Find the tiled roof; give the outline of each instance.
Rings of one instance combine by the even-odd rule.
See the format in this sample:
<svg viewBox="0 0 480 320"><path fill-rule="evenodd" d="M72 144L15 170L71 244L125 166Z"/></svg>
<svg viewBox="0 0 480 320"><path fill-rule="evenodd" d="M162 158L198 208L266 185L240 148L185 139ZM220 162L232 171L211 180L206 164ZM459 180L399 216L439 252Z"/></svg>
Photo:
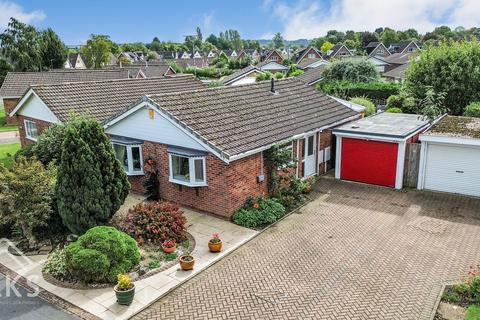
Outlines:
<svg viewBox="0 0 480 320"><path fill-rule="evenodd" d="M312 64L313 63L324 60L323 58L303 58L301 62L297 64L297 67L301 69L302 69Z"/></svg>
<svg viewBox="0 0 480 320"><path fill-rule="evenodd" d="M45 72L10 72L7 74L0 90L0 97L20 97L27 91L30 86L38 84L52 84L68 82L94 81L98 80L121 79L128 79L128 70L87 70L64 69Z"/></svg>
<svg viewBox="0 0 480 320"><path fill-rule="evenodd" d="M202 140L230 157L273 144L303 133L324 127L357 115L354 111L342 105L333 99L293 78L275 81L275 93L270 92L271 84L269 80L246 85L211 88L196 91L171 94L155 95L150 96L151 100L178 122Z"/></svg>
<svg viewBox="0 0 480 320"><path fill-rule="evenodd" d="M414 53L402 53L404 54L399 53L395 53L383 59L383 60L388 63L393 64L406 64L408 63L410 58L416 54Z"/></svg>
<svg viewBox="0 0 480 320"><path fill-rule="evenodd" d="M72 111L81 114L87 113L91 115L99 121L102 122L120 113L125 109L129 107L145 95L152 94L158 94L183 91L188 90L195 90L205 88L203 83L191 75L176 75L170 77L139 79L130 79L84 82L66 83L50 85L38 85L32 87L35 92L47 105L54 114L62 121L66 121Z"/></svg>
<svg viewBox="0 0 480 320"><path fill-rule="evenodd" d="M160 77L165 75L167 71L171 68L170 66L165 64L163 65L150 65L149 63L149 65L145 67L145 66L141 68L142 72L144 73L147 78L156 77Z"/></svg>
<svg viewBox="0 0 480 320"><path fill-rule="evenodd" d="M255 66L250 65L246 67L238 70L236 71L232 74L227 76L223 79L223 83L227 85L230 81L242 76L254 70L258 72L263 73L259 68Z"/></svg>
<svg viewBox="0 0 480 320"><path fill-rule="evenodd" d="M317 82L322 79L323 75L322 75L325 70L327 66L328 65L322 65L318 67L306 70L302 75L296 77L296 80L297 79L301 81L307 85L311 85Z"/></svg>
<svg viewBox="0 0 480 320"><path fill-rule="evenodd" d="M406 79L406 70L408 69L409 65L410 64L403 64L389 71L382 74L383 77L397 79Z"/></svg>

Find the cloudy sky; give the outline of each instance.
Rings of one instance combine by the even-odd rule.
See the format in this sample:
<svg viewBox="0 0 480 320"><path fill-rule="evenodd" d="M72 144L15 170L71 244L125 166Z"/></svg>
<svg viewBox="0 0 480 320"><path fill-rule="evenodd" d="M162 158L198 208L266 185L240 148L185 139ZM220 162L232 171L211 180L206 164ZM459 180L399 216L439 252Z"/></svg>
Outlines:
<svg viewBox="0 0 480 320"><path fill-rule="evenodd" d="M298 1L257 0L227 1L223 0L205 1L147 1L134 2L103 0L84 0L79 2L48 0L0 0L0 28L4 29L11 16L41 28L52 27L67 44L79 44L86 40L91 33L108 34L116 42L150 41L156 35L162 40L180 41L184 35L192 34L198 25L202 29L204 36L230 28L239 30L243 38L257 39L262 38L271 38L275 32L281 32L286 39L311 38L322 36L330 29L364 31L386 26L398 29L406 29L413 27L422 32L428 31L439 25L448 25L452 27L463 26L467 28L480 25L480 0L324 0Z"/></svg>

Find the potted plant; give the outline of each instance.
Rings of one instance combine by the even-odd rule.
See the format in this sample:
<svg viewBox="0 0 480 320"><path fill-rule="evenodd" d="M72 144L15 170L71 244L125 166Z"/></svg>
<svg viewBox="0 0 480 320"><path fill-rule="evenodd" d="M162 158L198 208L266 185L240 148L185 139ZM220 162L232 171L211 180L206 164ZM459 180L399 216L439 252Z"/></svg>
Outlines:
<svg viewBox="0 0 480 320"><path fill-rule="evenodd" d="M180 255L179 261L181 268L181 269L186 271L188 270L192 270L194 266L195 260L193 256L189 253L186 253L181 256Z"/></svg>
<svg viewBox="0 0 480 320"><path fill-rule="evenodd" d="M128 275L124 274L119 274L117 277L117 284L114 288L117 300L117 303L121 305L130 305L132 302L134 297L135 291L135 285L132 280Z"/></svg>
<svg viewBox="0 0 480 320"><path fill-rule="evenodd" d="M222 247L222 242L220 238L218 233L213 233L212 237L213 238L209 240L208 245L210 252L220 252Z"/></svg>
<svg viewBox="0 0 480 320"><path fill-rule="evenodd" d="M176 251L176 241L173 239L169 240L167 240L163 242L162 246L162 250L166 253L172 253Z"/></svg>

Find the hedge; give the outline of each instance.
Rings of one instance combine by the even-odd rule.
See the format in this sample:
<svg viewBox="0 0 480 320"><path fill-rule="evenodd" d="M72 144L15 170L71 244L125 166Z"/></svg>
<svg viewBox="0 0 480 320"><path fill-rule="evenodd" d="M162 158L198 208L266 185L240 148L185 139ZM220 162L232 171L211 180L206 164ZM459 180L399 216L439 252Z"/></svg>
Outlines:
<svg viewBox="0 0 480 320"><path fill-rule="evenodd" d="M400 93L400 85L395 83L387 82L358 83L354 83L346 81L322 81L316 86L319 90L325 93L348 99L352 97L366 97L370 99L386 99L390 96Z"/></svg>

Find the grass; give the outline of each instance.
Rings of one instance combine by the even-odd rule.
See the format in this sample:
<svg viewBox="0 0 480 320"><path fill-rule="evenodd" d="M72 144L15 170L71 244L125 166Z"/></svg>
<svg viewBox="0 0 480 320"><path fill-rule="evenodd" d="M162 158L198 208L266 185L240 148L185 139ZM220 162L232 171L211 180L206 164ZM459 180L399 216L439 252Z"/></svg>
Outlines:
<svg viewBox="0 0 480 320"><path fill-rule="evenodd" d="M3 103L0 102L0 132L7 132L14 131L18 131L18 125L12 125L6 124L6 115L4 110Z"/></svg>
<svg viewBox="0 0 480 320"><path fill-rule="evenodd" d="M480 306L476 305L471 305L467 310L467 312L465 320L476 320L480 319Z"/></svg>
<svg viewBox="0 0 480 320"><path fill-rule="evenodd" d="M11 166L13 161L12 157L16 152L16 151L20 149L20 143L15 143L11 144L4 144L0 145L0 163L4 164L7 168Z"/></svg>

